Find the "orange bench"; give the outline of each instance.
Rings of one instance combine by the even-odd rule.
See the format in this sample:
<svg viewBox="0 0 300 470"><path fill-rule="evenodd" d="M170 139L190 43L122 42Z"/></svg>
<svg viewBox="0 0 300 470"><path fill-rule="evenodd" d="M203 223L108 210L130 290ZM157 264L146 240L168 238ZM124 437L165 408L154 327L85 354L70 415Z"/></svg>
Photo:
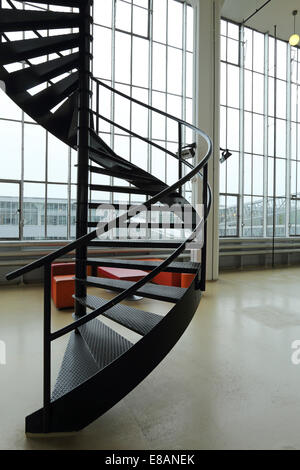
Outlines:
<svg viewBox="0 0 300 470"><path fill-rule="evenodd" d="M53 263L51 267L51 293L53 301L57 309L72 308L74 305L74 301L73 296L75 292L75 265L74 261L69 263ZM91 267L87 267L87 274L90 275L91 273Z"/></svg>
<svg viewBox="0 0 300 470"><path fill-rule="evenodd" d="M162 272L153 278L152 282L159 285L173 286L178 287L182 286L181 285L181 273ZM152 259L147 258L138 260L143 261L154 261L161 262L164 260L154 258Z"/></svg>
<svg viewBox="0 0 300 470"><path fill-rule="evenodd" d="M98 277L123 280L136 282L137 281L138 281L147 275L147 272L140 270L123 268L105 267L97 267Z"/></svg>

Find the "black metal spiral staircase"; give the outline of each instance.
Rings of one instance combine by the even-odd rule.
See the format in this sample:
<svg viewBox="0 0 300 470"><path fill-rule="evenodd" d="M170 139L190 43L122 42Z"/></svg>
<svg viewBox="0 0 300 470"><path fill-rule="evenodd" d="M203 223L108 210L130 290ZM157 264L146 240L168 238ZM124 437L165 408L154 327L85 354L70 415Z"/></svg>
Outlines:
<svg viewBox="0 0 300 470"><path fill-rule="evenodd" d="M205 283L206 249L206 224L211 202L211 194L207 179L208 162L212 149L210 138L192 125L133 99L97 80L91 74L92 0L30 0L31 9L24 9L25 2L8 0L2 3L0 11L0 77L10 98L37 123L65 143L78 151L78 183L76 240L55 252L8 275L6 279L11 280L40 267L44 268L44 388L43 407L26 418L26 431L33 434L78 431L100 416L125 396L152 371L174 346L189 324L198 306ZM158 204L184 206L188 204L181 192L184 185L197 175L203 180L204 236L201 264L176 261L194 239L203 223L193 209L193 227L187 240L101 240L93 222L87 220L89 212L96 204L89 201L89 190L143 194L148 197L143 206L134 207L116 218L118 223L127 223L139 213ZM122 127L102 115L99 93L102 87L178 124L178 153L173 153L148 139ZM170 186L115 153L98 135L101 119L172 156L179 165L179 180ZM51 333L51 262L76 250L76 282L74 322L58 331ZM88 246L164 247L173 251L163 262L118 260L105 258L98 259L88 258ZM87 277L86 272L87 265L144 268L150 273L137 283ZM186 126L207 143L207 152L200 162L194 166L182 158L183 136L182 130ZM146 312L120 303L134 293L175 304L166 316ZM70 338L55 386L51 392L51 342L70 333ZM189 288L164 287L150 282L160 272L178 272L194 274L194 279ZM124 187L99 186L88 184L91 172L126 180L131 185ZM102 315L139 334L141 338L134 345L100 320ZM105 287L118 293L111 301L88 295L87 286ZM25 32L22 40L10 41L9 32ZM33 95L28 90L45 83L45 88ZM101 223L100 232L105 233L111 229L110 223ZM72 34L54 33L64 28L75 30ZM31 59L48 56L43 62L34 65ZM46 10L48 5L59 6L59 11ZM17 62L20 66L13 72L8 66ZM92 89L96 103L95 110L91 105ZM73 8L73 12L62 11L61 7ZM27 30L32 34L26 39ZM45 10L40 8L45 3Z"/></svg>

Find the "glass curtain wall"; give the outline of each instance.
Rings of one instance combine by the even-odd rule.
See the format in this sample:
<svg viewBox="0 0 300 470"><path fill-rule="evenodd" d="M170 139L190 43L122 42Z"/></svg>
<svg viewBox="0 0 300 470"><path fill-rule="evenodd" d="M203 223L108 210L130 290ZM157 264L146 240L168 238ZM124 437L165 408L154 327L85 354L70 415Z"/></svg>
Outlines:
<svg viewBox="0 0 300 470"><path fill-rule="evenodd" d="M193 123L194 59L194 10L187 2L175 0L103 0L94 2L94 76L134 98ZM0 89L0 137L1 147L0 170L0 239L69 239L75 235L76 195L76 153L35 123L25 114ZM104 90L101 96L101 114L113 119L119 124L159 143L172 151L177 151L177 127L167 126L165 119L159 117ZM118 154L170 184L178 178L178 170L176 162L173 158L150 147L141 141L103 123L100 128L100 135ZM91 194L91 200L118 203L131 203L142 202L141 197L114 193L112 198L108 192ZM93 184L126 185L124 181L99 175L93 175ZM8 33L10 40L35 37L33 33ZM45 9L45 5L32 5L28 2L24 5L24 9ZM6 67L10 72L25 66L21 63ZM185 134L185 141L191 143L193 137ZM55 10L70 11L70 8L54 7ZM33 95L43 88L39 87L30 91ZM2 0L2 6L10 8L6 1ZM43 37L52 33L41 31ZM191 193L188 187L187 197L191 199ZM70 33L65 28L61 33Z"/></svg>
<svg viewBox="0 0 300 470"><path fill-rule="evenodd" d="M71 238L74 229L76 209L75 207L77 174L76 173L76 153L37 124L6 96L5 92L0 88L0 143L1 147L0 166L0 239L11 240L62 240ZM9 40L29 39L38 37L32 32L21 33L6 33ZM52 8L44 5L31 5L29 1L23 5L17 2L12 2L18 9L23 8L27 10L43 10ZM26 67L25 62L6 65L6 69L10 72ZM57 58L56 53L46 57L31 60L31 64L37 64L42 61ZM29 94L34 95L48 86L46 82L40 86L30 89ZM2 7L7 8L12 8L8 2L2 0ZM44 37L52 34L48 31L38 31ZM75 30L65 29L61 30L61 34L67 34ZM56 7L62 11L70 11L70 8ZM64 56L72 51L65 51ZM5 37L0 39L5 42ZM57 79L65 78L62 76Z"/></svg>
<svg viewBox="0 0 300 470"><path fill-rule="evenodd" d="M221 37L221 148L229 149L232 154L221 166L220 191L220 237L285 237L299 235L299 169L300 149L299 140L300 118L299 92L300 86L299 49L290 47L288 43L235 24L222 20Z"/></svg>

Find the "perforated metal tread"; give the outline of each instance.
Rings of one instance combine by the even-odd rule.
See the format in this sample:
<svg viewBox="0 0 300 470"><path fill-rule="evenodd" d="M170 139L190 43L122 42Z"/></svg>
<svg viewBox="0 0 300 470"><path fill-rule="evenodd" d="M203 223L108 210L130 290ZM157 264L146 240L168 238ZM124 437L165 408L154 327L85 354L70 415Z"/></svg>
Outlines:
<svg viewBox="0 0 300 470"><path fill-rule="evenodd" d="M102 240L98 239L98 240L90 242L88 246L95 247L109 247L132 248L144 248L148 249L152 248L157 249L157 248L170 249L175 249L179 247L184 241L164 240L166 241L160 240L115 240L117 239L111 240Z"/></svg>
<svg viewBox="0 0 300 470"><path fill-rule="evenodd" d="M118 304L107 311L102 315L141 335L145 335L151 331L161 320L163 317L159 315L130 307L122 304ZM86 298L75 298L82 304L94 310L103 306L108 301L95 296L88 295Z"/></svg>
<svg viewBox="0 0 300 470"><path fill-rule="evenodd" d="M81 336L72 331L69 341L62 363L52 395L52 401L56 400L71 391L97 373L100 369L97 365L85 342Z"/></svg>
<svg viewBox="0 0 300 470"><path fill-rule="evenodd" d="M101 370L120 356L133 346L133 344L110 328L98 319L94 319L83 326L79 328L80 333L100 370ZM76 315L74 319L77 319Z"/></svg>
<svg viewBox="0 0 300 470"><path fill-rule="evenodd" d="M144 260L128 260L124 259L104 258L88 258L87 263L90 265L99 266L127 268L138 269L145 268L146 270L150 270L158 266L161 262L150 261ZM196 273L199 268L199 264L191 262L172 262L168 267L163 270L163 272L190 273L192 274Z"/></svg>
<svg viewBox="0 0 300 470"><path fill-rule="evenodd" d="M148 283L137 291L136 293L145 297L163 301L176 303L183 296L187 289L171 286L159 285ZM88 285L96 287L105 288L118 292L120 292L134 285L134 282L111 279L105 278L87 277L86 281L82 280L78 280Z"/></svg>

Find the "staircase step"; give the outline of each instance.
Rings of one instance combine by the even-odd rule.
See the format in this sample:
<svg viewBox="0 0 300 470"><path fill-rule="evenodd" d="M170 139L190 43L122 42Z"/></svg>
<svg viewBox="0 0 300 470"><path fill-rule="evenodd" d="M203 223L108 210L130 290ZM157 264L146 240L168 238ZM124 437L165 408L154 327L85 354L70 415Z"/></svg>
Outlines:
<svg viewBox="0 0 300 470"><path fill-rule="evenodd" d="M122 304L118 304L107 311L102 315L110 319L143 336L150 332L159 322L163 317L158 315L137 309ZM85 298L80 298L74 297L77 301L91 309L95 310L101 307L107 303L107 300L94 296L89 295Z"/></svg>
<svg viewBox="0 0 300 470"><path fill-rule="evenodd" d="M89 247L95 247L99 248L102 247L109 248L107 247L129 248L133 249L134 248L139 249L143 248L156 249L164 248L162 249L175 249L179 247L184 241L164 240L98 240L89 243Z"/></svg>
<svg viewBox="0 0 300 470"><path fill-rule="evenodd" d="M128 228L133 223L135 228L144 229L159 230L157 229L183 230L184 228L184 223L182 222L171 223L163 222L159 223L153 222L152 223L146 222L142 222L138 223L137 221L131 220L132 221L122 222L122 227L119 227L117 222L116 224L116 228ZM93 228L97 227L99 223L103 223L99 221L97 222L88 222L88 227L92 227Z"/></svg>
<svg viewBox="0 0 300 470"><path fill-rule="evenodd" d="M79 52L66 56L37 65L33 65L27 68L19 70L10 74L6 84L6 92L9 94L19 93L42 83L78 67L79 63Z"/></svg>
<svg viewBox="0 0 300 470"><path fill-rule="evenodd" d="M79 15L75 13L68 13L62 12L26 10L26 13L23 10L1 9L0 28L0 32L30 31L35 30L55 29L64 28L72 28L79 27Z"/></svg>
<svg viewBox="0 0 300 470"><path fill-rule="evenodd" d="M62 363L52 395L52 401L56 400L71 391L97 373L100 369L95 361L82 337L74 332L72 332L69 341Z"/></svg>
<svg viewBox="0 0 300 470"><path fill-rule="evenodd" d="M80 334L71 333L69 341L52 395L52 402L67 394L90 378L116 359L129 349L133 344L102 323L99 319L91 321L79 329Z"/></svg>
<svg viewBox="0 0 300 470"><path fill-rule="evenodd" d="M167 302L176 303L183 296L187 289L171 286L159 285L148 283L138 290L137 290L136 294L144 297ZM86 281L84 280L78 279L78 281L90 286L107 289L117 292L121 292L133 286L136 283L134 282L105 278L91 277L87 277Z"/></svg>
<svg viewBox="0 0 300 470"><path fill-rule="evenodd" d="M27 112L36 117L37 119L43 116L53 108L60 103L73 92L78 88L79 79L78 78L80 73L76 72L67 76L67 77L52 85L33 96L32 97L29 93L24 100L20 100L20 106Z"/></svg>
<svg viewBox="0 0 300 470"><path fill-rule="evenodd" d="M72 34L53 36L49 37L15 41L2 43L0 45L0 65L5 65L20 61L50 54L56 52L75 48L79 46L79 33Z"/></svg>
<svg viewBox="0 0 300 470"><path fill-rule="evenodd" d="M95 165L89 165L89 169L91 173L99 174L118 178L127 179L136 179L139 177L131 172L127 172L123 171L121 175L118 171L111 169L106 169L94 166ZM147 179L146 176L142 176L145 181L151 181L152 177L150 175Z"/></svg>
<svg viewBox="0 0 300 470"><path fill-rule="evenodd" d="M147 187L143 188L145 189L140 189L128 186L122 186L100 185L90 184L89 186L92 191L102 191L107 192L122 193L127 194L148 195L152 195L156 194L156 190L147 189Z"/></svg>
<svg viewBox="0 0 300 470"><path fill-rule="evenodd" d="M130 209L134 209L138 210L139 209L141 205L135 204L122 203L118 204L114 203L104 203L114 209L119 210L120 208L127 211ZM170 209L168 206L164 205L159 206L157 205L153 205L150 210L156 213L170 213ZM99 205L104 204L100 202L96 203L91 203L93 202L89 203L89 208L92 209L98 209Z"/></svg>
<svg viewBox="0 0 300 470"><path fill-rule="evenodd" d="M30 0L30 3L33 4L37 3L40 4L46 4L64 6L76 8L79 8L80 4L83 1L81 0ZM20 3L24 3L24 0L14 0L17 1Z"/></svg>
<svg viewBox="0 0 300 470"><path fill-rule="evenodd" d="M78 93L76 90L54 113L48 113L48 115L40 120L41 125L42 125L61 140L74 148L77 142L78 108Z"/></svg>
<svg viewBox="0 0 300 470"><path fill-rule="evenodd" d="M151 271L162 263L156 261L138 260L117 259L113 258L88 258L87 263L92 266L115 267L119 268L138 269L147 270ZM199 264L191 262L173 262L167 267L162 272L186 273L195 274L199 268Z"/></svg>
<svg viewBox="0 0 300 470"><path fill-rule="evenodd" d="M134 345L129 341L104 324L101 320L95 319L82 326L79 329L80 334L84 340L98 367L101 370L111 363L131 348ZM74 318L77 319L76 315Z"/></svg>

